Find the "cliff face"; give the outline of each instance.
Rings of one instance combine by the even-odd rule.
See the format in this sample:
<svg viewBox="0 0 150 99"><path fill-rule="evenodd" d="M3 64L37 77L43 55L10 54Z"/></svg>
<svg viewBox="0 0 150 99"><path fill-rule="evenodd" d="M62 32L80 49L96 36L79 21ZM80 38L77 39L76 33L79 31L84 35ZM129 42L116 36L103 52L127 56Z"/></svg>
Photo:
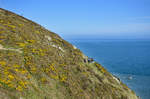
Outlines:
<svg viewBox="0 0 150 99"><path fill-rule="evenodd" d="M10 12L0 8L0 99L138 99L134 92L132 91L118 79L111 74L99 64L96 62L88 62L87 58L81 51L70 44L54 33L45 29L41 26L23 17Z"/></svg>

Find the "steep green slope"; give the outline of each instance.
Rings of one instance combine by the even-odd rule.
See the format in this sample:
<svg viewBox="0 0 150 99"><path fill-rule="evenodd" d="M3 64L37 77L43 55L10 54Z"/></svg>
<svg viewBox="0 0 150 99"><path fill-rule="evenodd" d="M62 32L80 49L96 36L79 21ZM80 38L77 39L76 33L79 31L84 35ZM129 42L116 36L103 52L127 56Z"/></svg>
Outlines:
<svg viewBox="0 0 150 99"><path fill-rule="evenodd" d="M85 61L89 58L83 54L80 50L75 48L75 47L64 40L56 34L52 32L47 30L41 26L23 17L10 12L0 8L0 99L138 99L134 92L132 91L115 77L104 69L101 65L95 62L89 63Z"/></svg>

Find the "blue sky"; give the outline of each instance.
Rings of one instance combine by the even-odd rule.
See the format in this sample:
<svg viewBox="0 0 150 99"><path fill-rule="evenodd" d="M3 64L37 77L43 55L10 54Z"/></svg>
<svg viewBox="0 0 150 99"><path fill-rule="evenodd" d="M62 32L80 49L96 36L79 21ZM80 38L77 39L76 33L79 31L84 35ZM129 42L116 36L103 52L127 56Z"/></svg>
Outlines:
<svg viewBox="0 0 150 99"><path fill-rule="evenodd" d="M150 0L0 0L0 7L1 7L14 12L32 20L40 24L50 30L66 38L69 37L79 37L77 36L88 37L107 38L127 38L132 39L139 38L150 39Z"/></svg>

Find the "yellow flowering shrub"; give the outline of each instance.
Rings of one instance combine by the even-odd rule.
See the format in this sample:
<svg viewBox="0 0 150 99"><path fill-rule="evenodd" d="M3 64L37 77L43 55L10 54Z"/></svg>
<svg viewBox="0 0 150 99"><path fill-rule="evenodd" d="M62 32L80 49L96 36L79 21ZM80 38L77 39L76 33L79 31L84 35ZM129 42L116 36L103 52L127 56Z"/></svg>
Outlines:
<svg viewBox="0 0 150 99"><path fill-rule="evenodd" d="M4 61L0 61L0 65L4 66L5 64L6 66L6 62Z"/></svg>
<svg viewBox="0 0 150 99"><path fill-rule="evenodd" d="M19 45L21 47L25 47L26 45L26 43L17 43L17 45Z"/></svg>

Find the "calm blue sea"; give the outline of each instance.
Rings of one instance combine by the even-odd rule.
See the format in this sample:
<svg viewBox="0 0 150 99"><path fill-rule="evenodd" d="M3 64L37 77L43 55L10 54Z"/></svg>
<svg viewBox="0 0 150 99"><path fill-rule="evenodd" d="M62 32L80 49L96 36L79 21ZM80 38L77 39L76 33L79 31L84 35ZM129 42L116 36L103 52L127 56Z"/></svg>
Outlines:
<svg viewBox="0 0 150 99"><path fill-rule="evenodd" d="M143 99L150 99L150 40L69 40L69 42L76 46L78 48L85 54L90 57L93 58L100 63L110 72L117 76L129 87L136 92L136 94L142 98Z"/></svg>

